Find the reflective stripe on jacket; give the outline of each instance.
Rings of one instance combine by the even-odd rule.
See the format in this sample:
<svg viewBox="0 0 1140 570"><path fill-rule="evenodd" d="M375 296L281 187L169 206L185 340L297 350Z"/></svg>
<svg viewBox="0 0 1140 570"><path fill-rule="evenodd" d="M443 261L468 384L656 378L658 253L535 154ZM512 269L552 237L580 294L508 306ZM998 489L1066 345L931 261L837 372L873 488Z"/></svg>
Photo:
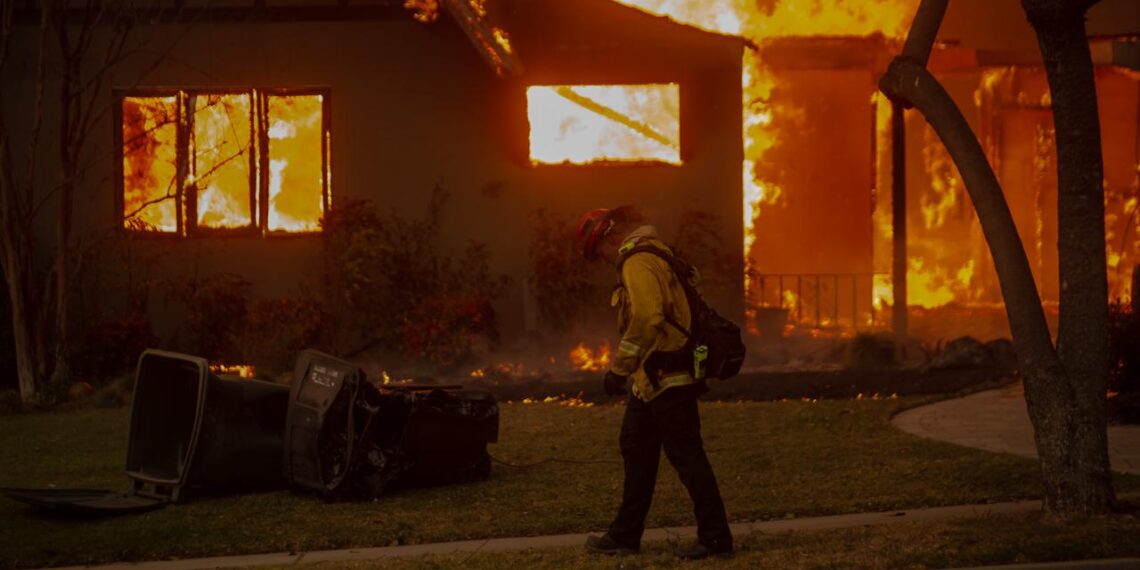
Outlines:
<svg viewBox="0 0 1140 570"><path fill-rule="evenodd" d="M618 325L622 336L614 356L611 369L614 373L631 377L633 394L644 401L649 401L668 388L696 383L689 371L666 374L655 389L643 368L644 360L655 350L671 351L682 348L687 340L684 334L666 322L665 315L669 316L686 329L690 327L690 309L684 290L677 277L664 259L651 253L643 252L633 254L622 265L620 285L614 289L611 304L618 308ZM632 234L622 249L627 250L634 246L650 245L671 254L669 248L658 239L652 227L644 226Z"/></svg>

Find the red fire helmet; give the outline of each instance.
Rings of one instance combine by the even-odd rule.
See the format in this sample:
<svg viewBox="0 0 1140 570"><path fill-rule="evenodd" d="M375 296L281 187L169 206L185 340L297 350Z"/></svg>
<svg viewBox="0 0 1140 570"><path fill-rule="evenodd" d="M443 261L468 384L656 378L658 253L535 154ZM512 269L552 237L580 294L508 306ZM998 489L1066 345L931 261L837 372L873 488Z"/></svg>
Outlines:
<svg viewBox="0 0 1140 570"><path fill-rule="evenodd" d="M596 255L596 248L598 244L613 228L612 210L605 208L599 208L587 212L581 217L578 225L575 239L581 253L588 259L593 259Z"/></svg>

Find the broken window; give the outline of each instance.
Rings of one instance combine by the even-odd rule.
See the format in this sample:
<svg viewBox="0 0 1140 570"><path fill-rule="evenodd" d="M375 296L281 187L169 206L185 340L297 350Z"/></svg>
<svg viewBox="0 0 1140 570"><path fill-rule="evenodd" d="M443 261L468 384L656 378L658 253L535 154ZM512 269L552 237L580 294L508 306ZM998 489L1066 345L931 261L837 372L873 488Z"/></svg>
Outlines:
<svg viewBox="0 0 1140 570"><path fill-rule="evenodd" d="M318 231L320 215L327 209L327 193L321 190L328 186L326 141L323 120L323 98L319 95L290 95L270 95L265 97L265 123L267 130L268 189L267 228L271 231Z"/></svg>
<svg viewBox="0 0 1140 570"><path fill-rule="evenodd" d="M124 98L121 106L122 118L123 217L125 227L132 229L171 233L179 231L177 200L178 184L176 151L179 117L178 96L173 96Z"/></svg>
<svg viewBox="0 0 1140 570"><path fill-rule="evenodd" d="M530 124L530 159L534 164L585 164L599 162L635 162L652 161L681 164L680 150L679 89L677 84L633 85L533 86L528 89L528 113Z"/></svg>
<svg viewBox="0 0 1140 570"><path fill-rule="evenodd" d="M193 109L189 154L192 158L187 182L198 228L237 228L254 226L253 207L255 183L253 157L252 94L239 94L205 94L191 95L188 107Z"/></svg>
<svg viewBox="0 0 1140 570"><path fill-rule="evenodd" d="M330 182L328 152L330 141L327 117L328 100L327 93L251 90L228 92L182 91L156 96L125 95L121 98L122 214L125 229L183 235L215 232L277 233L319 231L321 219L329 204Z"/></svg>

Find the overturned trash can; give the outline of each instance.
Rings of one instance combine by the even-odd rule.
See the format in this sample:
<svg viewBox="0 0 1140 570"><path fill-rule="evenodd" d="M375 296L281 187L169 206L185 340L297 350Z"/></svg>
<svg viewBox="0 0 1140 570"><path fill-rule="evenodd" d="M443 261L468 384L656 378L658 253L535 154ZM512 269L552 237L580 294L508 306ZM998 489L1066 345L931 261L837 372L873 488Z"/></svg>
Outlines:
<svg viewBox="0 0 1140 570"><path fill-rule="evenodd" d="M211 374L206 359L172 352L147 350L140 359L131 414L126 471L131 480L133 493L176 502L185 488L190 488L209 493L257 491L285 487L280 472L289 388L283 385L232 376Z"/></svg>
<svg viewBox="0 0 1140 570"><path fill-rule="evenodd" d="M276 489L285 487L281 472L284 431L289 392L286 386L249 379L211 374L207 360L192 355L149 349L141 355L136 374L127 445L126 472L131 484L128 493L77 489L4 489L4 493L13 499L63 513L98 515L143 511L181 500L187 491L209 494Z"/></svg>
<svg viewBox="0 0 1140 570"><path fill-rule="evenodd" d="M449 484L485 479L490 475L491 463L486 447L497 440L499 420L497 401L490 392L462 389L456 386L380 386L370 383L357 366L327 354L309 349L298 355L290 397L286 431L285 476L295 490L315 492L327 500L358 500L378 497L391 485L410 486Z"/></svg>

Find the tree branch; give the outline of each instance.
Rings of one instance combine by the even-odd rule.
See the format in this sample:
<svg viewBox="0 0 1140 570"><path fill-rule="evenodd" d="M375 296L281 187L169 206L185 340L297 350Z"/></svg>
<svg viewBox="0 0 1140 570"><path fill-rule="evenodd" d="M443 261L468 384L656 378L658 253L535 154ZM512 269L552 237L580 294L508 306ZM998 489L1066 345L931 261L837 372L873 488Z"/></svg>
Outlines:
<svg viewBox="0 0 1140 570"><path fill-rule="evenodd" d="M923 0L919 6L902 50L901 57L909 58L925 69L927 63L948 5L948 0Z"/></svg>

